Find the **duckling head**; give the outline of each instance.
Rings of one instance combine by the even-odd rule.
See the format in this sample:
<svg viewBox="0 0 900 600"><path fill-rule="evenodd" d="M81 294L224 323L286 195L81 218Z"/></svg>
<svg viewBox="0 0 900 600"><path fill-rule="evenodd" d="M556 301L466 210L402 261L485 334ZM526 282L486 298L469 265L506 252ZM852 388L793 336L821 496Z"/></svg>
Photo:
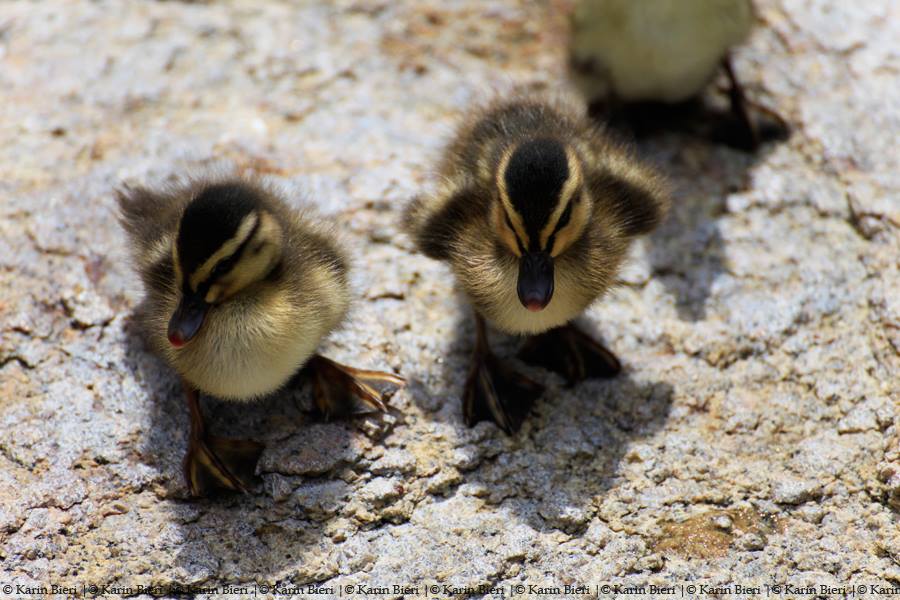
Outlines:
<svg viewBox="0 0 900 600"><path fill-rule="evenodd" d="M496 186L500 197L494 208L495 229L501 241L519 260L517 291L519 300L529 311L541 311L551 302L554 291L554 259L567 250L582 234L590 218L591 206L585 197L580 160L572 147L557 139L545 137L530 139L514 145L503 154L496 172Z"/></svg>
<svg viewBox="0 0 900 600"><path fill-rule="evenodd" d="M173 247L173 261L181 299L168 324L168 339L175 348L182 347L198 334L210 309L228 300L252 284L265 278L281 260L283 234L282 229L274 215L264 208L259 192L239 183L222 183L204 186L185 209Z"/></svg>

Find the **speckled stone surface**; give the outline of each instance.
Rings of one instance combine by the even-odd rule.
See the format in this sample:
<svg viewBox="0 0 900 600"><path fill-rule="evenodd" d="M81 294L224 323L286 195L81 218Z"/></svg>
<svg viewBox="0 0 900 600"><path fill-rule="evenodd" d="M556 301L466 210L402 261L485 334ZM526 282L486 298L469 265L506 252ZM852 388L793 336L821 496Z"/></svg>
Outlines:
<svg viewBox="0 0 900 600"><path fill-rule="evenodd" d="M508 439L492 425L462 426L459 400L474 328L445 267L415 254L396 226L401 206L428 183L430 166L465 105L517 84L564 88L568 1L371 2L82 2L4 2L0 8L0 580L25 585L74 584L235 586L259 584L386 585L514 585L710 583L900 584L900 151L900 5L890 0L758 2L759 28L734 58L749 94L779 111L793 126L792 138L751 155L674 133L643 142L641 148L676 184L674 209L666 225L636 248L619 289L590 310L583 322L621 356L626 370L616 379L567 387L551 373L534 373L549 389L518 436ZM191 503L179 474L188 426L176 376L146 350L130 319L141 292L114 215L113 187L122 180L152 183L189 170L214 168L268 176L338 221L357 262L354 280L360 296L350 320L322 349L332 357L366 367L399 370L411 380L387 416L323 424L309 415L307 387L243 408L207 401L217 433L257 437L268 445L259 466L262 483L252 494ZM517 341L494 335L498 350L511 355Z"/></svg>

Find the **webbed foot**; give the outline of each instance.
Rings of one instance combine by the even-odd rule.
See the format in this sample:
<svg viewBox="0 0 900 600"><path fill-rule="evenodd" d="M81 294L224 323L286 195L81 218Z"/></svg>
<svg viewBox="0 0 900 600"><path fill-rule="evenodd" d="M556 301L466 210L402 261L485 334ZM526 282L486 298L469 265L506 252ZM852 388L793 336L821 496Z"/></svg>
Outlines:
<svg viewBox="0 0 900 600"><path fill-rule="evenodd" d="M372 383L387 384L399 388L405 386L407 380L397 375L385 372L359 369L340 364L320 355L315 355L306 365L312 372L314 388L314 400L317 409L327 418L348 416L376 411L386 412L385 394L372 387Z"/></svg>
<svg viewBox="0 0 900 600"><path fill-rule="evenodd" d="M191 421L191 430L188 448L184 461L184 475L191 495L196 497L208 495L218 489L223 489L246 493L256 480L255 467L264 448L263 444L250 440L226 438L207 434L199 403L198 393L186 385L186 392Z"/></svg>
<svg viewBox="0 0 900 600"><path fill-rule="evenodd" d="M541 366L562 375L570 385L587 378L612 378L621 371L621 364L614 354L599 343L572 325L566 325L532 337L528 338L517 356L525 362Z"/></svg>
<svg viewBox="0 0 900 600"><path fill-rule="evenodd" d="M264 448L263 444L250 440L232 439L209 435L200 440L192 441L185 458L184 470L186 479L192 496L206 496L216 489L224 489L246 493L256 480L255 467Z"/></svg>
<svg viewBox="0 0 900 600"><path fill-rule="evenodd" d="M463 402L463 414L466 425L470 427L483 420L492 420L505 432L510 435L518 431L535 401L544 392L544 386L515 371L498 359L488 347L484 321L480 316L476 314L477 340L472 365L464 387Z"/></svg>

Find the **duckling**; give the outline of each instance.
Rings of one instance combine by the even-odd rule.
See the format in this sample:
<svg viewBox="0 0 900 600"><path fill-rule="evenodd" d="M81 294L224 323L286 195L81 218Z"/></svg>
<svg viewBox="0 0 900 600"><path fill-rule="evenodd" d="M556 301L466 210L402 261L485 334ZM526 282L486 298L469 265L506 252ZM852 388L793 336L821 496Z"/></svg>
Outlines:
<svg viewBox="0 0 900 600"><path fill-rule="evenodd" d="M754 19L751 0L580 0L572 14L571 68L575 81L591 101L617 101L627 103L656 102L670 105L686 101L698 95L722 67L730 83L729 97L732 112L739 128L729 142L741 148L754 149L761 143L761 132L747 110L748 103L732 67L728 50L747 39ZM785 128L783 120L770 110L754 105L773 120L775 127Z"/></svg>
<svg viewBox="0 0 900 600"><path fill-rule="evenodd" d="M419 250L429 257L447 262L475 311L476 336L473 360L463 392L463 415L468 426L489 418L508 434L517 431L543 386L500 361L489 348L485 321L508 333L528 336L519 357L562 374L570 384L589 377L612 377L622 368L614 354L569 323L609 289L633 239L652 230L663 218L669 202L664 181L655 171L637 161L630 152L614 142L582 113L561 103L519 94L483 109L473 111L448 146L438 169L441 179L436 192L417 196L405 210L405 227Z"/></svg>
<svg viewBox="0 0 900 600"><path fill-rule="evenodd" d="M162 189L126 186L117 191L121 221L129 237L135 263L145 288L145 297L139 317L151 348L181 375L192 426L183 470L192 496L204 495L216 487L247 492L263 445L253 441L221 438L207 433L199 402L199 391L226 400L245 402L265 396L283 387L304 364L313 375L315 405L327 416L346 413L364 405L383 412L386 408L383 396L369 384L380 382L402 387L404 380L394 374L350 368L315 353L320 341L340 324L349 308L348 261L326 226L317 222L309 212L292 211L276 191L248 179L220 177Z"/></svg>

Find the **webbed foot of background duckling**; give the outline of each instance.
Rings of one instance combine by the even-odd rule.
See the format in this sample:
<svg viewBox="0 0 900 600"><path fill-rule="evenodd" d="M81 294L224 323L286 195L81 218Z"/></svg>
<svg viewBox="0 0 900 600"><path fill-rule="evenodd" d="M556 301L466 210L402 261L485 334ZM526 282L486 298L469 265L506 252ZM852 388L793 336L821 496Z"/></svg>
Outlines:
<svg viewBox="0 0 900 600"><path fill-rule="evenodd" d="M465 424L470 427L481 421L490 420L494 422L506 433L510 435L516 433L536 400L544 392L544 386L517 372L503 363L490 352L483 352L476 355L465 385L463 399L463 409Z"/></svg>
<svg viewBox="0 0 900 600"><path fill-rule="evenodd" d="M263 444L251 440L233 439L207 434L199 402L199 393L185 383L185 390L191 425L188 450L184 460L184 475L191 495L196 497L205 496L218 489L222 489L246 493L256 480L255 471L257 462L264 448Z"/></svg>
<svg viewBox="0 0 900 600"><path fill-rule="evenodd" d="M216 490L222 489L245 493L253 486L257 479L255 473L256 465L264 448L263 444L251 440L233 439L209 435L197 440L192 439L184 463L185 476L192 496L206 496Z"/></svg>
<svg viewBox="0 0 900 600"><path fill-rule="evenodd" d="M525 362L543 367L562 375L570 385L587 378L611 378L621 371L621 364L614 354L592 338L571 324L528 338L517 356Z"/></svg>
<svg viewBox="0 0 900 600"><path fill-rule="evenodd" d="M340 364L320 355L316 355L306 364L313 377L315 407L327 418L351 416L375 411L386 412L388 407L385 403L386 394L374 388L372 384L387 384L392 387L401 388L406 384L406 379L391 373L359 369Z"/></svg>

